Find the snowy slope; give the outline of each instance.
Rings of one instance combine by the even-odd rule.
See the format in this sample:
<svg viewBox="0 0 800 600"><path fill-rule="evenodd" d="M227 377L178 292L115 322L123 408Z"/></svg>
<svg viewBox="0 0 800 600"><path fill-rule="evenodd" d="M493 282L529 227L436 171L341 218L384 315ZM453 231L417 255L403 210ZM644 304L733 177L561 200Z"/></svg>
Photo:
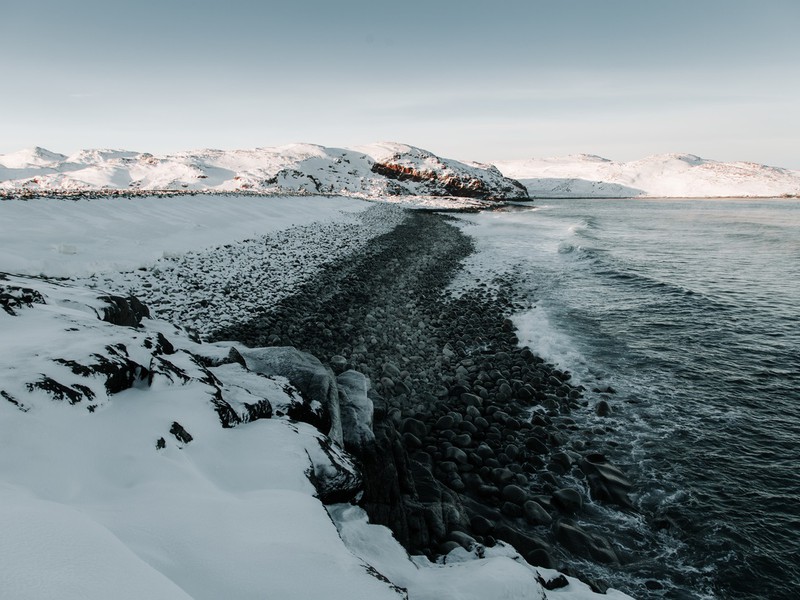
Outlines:
<svg viewBox="0 0 800 600"><path fill-rule="evenodd" d="M493 166L459 163L407 145L386 143L354 150L326 147L309 144L294 144L280 147L225 151L208 149L164 155L115 150L84 150L68 157L37 148L0 156L0 190L6 193L103 190L182 190L223 192L246 191L268 194L302 193L347 195L370 198L393 196L451 196L494 200L526 198L525 188L504 177ZM395 172L400 164L407 172Z"/></svg>
<svg viewBox="0 0 800 600"><path fill-rule="evenodd" d="M370 525L361 509L350 504L323 505L321 485L355 493L360 476L344 450L311 425L286 418L291 406L308 402L283 379L258 375L231 359L228 347L193 343L180 328L131 313L132 301L48 280L0 274L0 329L5 334L0 349L0 504L0 588L4 597L19 599L71 599L140 598L175 599L261 598L350 600L437 599L481 600L488 597L526 600L598 598L576 579L546 596L540 582L552 580L558 573L528 566L510 546L452 552L444 565L419 557L412 560L384 527ZM628 597L613 591L606 597L624 599Z"/></svg>
<svg viewBox="0 0 800 600"><path fill-rule="evenodd" d="M800 194L800 172L746 162L727 163L704 159L688 154L664 154L629 162L617 162L591 155L575 155L557 158L504 161L494 163L504 175L520 180L527 188L532 197L742 197L746 196L767 197L794 196Z"/></svg>

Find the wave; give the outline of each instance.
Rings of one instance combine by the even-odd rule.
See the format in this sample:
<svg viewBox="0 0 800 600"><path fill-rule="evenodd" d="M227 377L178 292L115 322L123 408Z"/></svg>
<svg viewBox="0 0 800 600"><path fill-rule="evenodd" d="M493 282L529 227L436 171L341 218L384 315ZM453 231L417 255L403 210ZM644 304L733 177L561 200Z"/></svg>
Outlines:
<svg viewBox="0 0 800 600"><path fill-rule="evenodd" d="M569 336L558 324L554 323L547 311L543 307L537 306L529 310L511 317L517 329L521 344L526 345L537 355L561 369L570 371L575 381L580 384L581 377L585 378L589 371L587 359L583 355Z"/></svg>

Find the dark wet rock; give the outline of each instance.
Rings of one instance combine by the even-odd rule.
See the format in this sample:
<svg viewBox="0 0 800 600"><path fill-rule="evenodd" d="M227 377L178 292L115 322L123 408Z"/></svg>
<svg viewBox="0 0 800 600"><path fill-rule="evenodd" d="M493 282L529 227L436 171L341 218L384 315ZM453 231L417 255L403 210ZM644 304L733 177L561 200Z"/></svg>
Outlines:
<svg viewBox="0 0 800 600"><path fill-rule="evenodd" d="M634 507L628 495L632 485L629 480L623 475L621 471L608 462L602 454L593 453L586 456L580 462L581 471L586 475L592 497L598 501L611 503L628 508Z"/></svg>
<svg viewBox="0 0 800 600"><path fill-rule="evenodd" d="M481 515L476 515L471 518L470 523L472 530L478 535L486 535L492 533L495 525L493 521Z"/></svg>
<svg viewBox="0 0 800 600"><path fill-rule="evenodd" d="M455 424L454 418L450 415L444 415L437 420L434 427L439 430L448 430L453 428Z"/></svg>
<svg viewBox="0 0 800 600"><path fill-rule="evenodd" d="M452 460L458 463L464 464L468 464L468 457L466 453L462 450L458 448L453 446L446 449L443 456L447 459Z"/></svg>
<svg viewBox="0 0 800 600"><path fill-rule="evenodd" d="M552 555L553 549L548 543L538 536L528 534L504 524L505 525L498 525L495 529L495 537L510 544L519 552L524 556L532 552L540 550Z"/></svg>
<svg viewBox="0 0 800 600"><path fill-rule="evenodd" d="M508 484L502 490L502 494L505 499L515 504L522 506L528 500L528 494L520 487L513 484Z"/></svg>
<svg viewBox="0 0 800 600"><path fill-rule="evenodd" d="M526 438L525 443L526 448L531 452L538 455L542 455L546 454L550 451L543 441L538 438L534 436L529 436L531 437Z"/></svg>
<svg viewBox="0 0 800 600"><path fill-rule="evenodd" d="M401 430L405 433L410 433L414 435L419 439L424 438L427 434L427 427L424 422L410 417L403 420Z"/></svg>
<svg viewBox="0 0 800 600"><path fill-rule="evenodd" d="M523 511L521 507L517 504L509 501L504 501L501 506L501 512L505 515L513 519L519 518L523 516Z"/></svg>
<svg viewBox="0 0 800 600"><path fill-rule="evenodd" d="M590 534L571 521L564 519L557 523L555 529L555 537L558 542L575 555L595 560L608 564L619 564L619 559L609 542L602 537Z"/></svg>
<svg viewBox="0 0 800 600"><path fill-rule="evenodd" d="M483 401L481 397L471 393L467 392L460 395L461 401L467 406L478 407L482 407Z"/></svg>
<svg viewBox="0 0 800 600"><path fill-rule="evenodd" d="M598 416L604 417L608 416L613 412L608 402L604 400L600 400L595 407L595 411Z"/></svg>
<svg viewBox="0 0 800 600"><path fill-rule="evenodd" d="M533 500L528 500L522 506L525 518L532 525L548 525L552 522L552 518L548 512L537 502Z"/></svg>
<svg viewBox="0 0 800 600"><path fill-rule="evenodd" d="M510 469L498 467L492 470L492 476L494 481L499 485L505 486L514 481L514 473Z"/></svg>
<svg viewBox="0 0 800 600"><path fill-rule="evenodd" d="M552 493L552 503L561 511L569 514L578 512L583 508L583 499L578 491L570 488L561 488Z"/></svg>
<svg viewBox="0 0 800 600"><path fill-rule="evenodd" d="M551 459L551 463L558 466L561 470L562 473L566 473L571 469L572 465L572 459L569 454L563 451L552 454Z"/></svg>
<svg viewBox="0 0 800 600"><path fill-rule="evenodd" d="M472 444L472 440L471 436L467 433L455 436L453 440L453 444L459 447L464 448L468 448Z"/></svg>

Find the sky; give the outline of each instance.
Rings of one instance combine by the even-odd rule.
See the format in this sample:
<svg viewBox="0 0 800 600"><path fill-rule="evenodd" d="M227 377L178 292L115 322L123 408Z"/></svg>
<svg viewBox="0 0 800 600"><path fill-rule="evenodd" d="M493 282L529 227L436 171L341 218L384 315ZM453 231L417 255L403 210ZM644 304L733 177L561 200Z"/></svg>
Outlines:
<svg viewBox="0 0 800 600"><path fill-rule="evenodd" d="M159 153L200 148L250 148L305 142L344 147L379 141L406 142L448 157L483 161L590 153L617 160L631 160L658 153L683 152L719 160L746 160L800 170L800 3L796 0L463 0L457 1L305 0L284 1L204 0L1 0L3 73L0 77L0 154L38 145L67 154L83 148L118 148Z"/></svg>

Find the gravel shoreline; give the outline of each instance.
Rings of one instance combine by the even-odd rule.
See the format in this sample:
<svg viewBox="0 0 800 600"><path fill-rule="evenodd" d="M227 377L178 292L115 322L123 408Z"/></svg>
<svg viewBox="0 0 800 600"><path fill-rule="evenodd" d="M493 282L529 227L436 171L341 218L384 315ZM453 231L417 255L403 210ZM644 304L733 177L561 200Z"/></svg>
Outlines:
<svg viewBox="0 0 800 600"><path fill-rule="evenodd" d="M472 240L452 223L452 216L408 210L402 223L322 268L294 294L255 312L250 320L215 330L210 338L240 341L250 346L293 346L311 353L338 372L351 368L366 374L374 384L370 394L375 405L375 443L367 448L348 448L360 459L365 478L365 492L361 502L373 522L387 525L410 551L440 557L459 545L476 552L500 539L511 543L532 564L575 572L568 565L585 560L613 565L623 560L609 540L587 533L571 517L581 512L589 489L593 499L629 508L627 480L580 436L569 413L586 407L581 388L570 385L569 376L519 346L509 315L528 306L515 290L513 272L454 293L447 288L474 248ZM598 591L608 587L603 581L588 581Z"/></svg>

